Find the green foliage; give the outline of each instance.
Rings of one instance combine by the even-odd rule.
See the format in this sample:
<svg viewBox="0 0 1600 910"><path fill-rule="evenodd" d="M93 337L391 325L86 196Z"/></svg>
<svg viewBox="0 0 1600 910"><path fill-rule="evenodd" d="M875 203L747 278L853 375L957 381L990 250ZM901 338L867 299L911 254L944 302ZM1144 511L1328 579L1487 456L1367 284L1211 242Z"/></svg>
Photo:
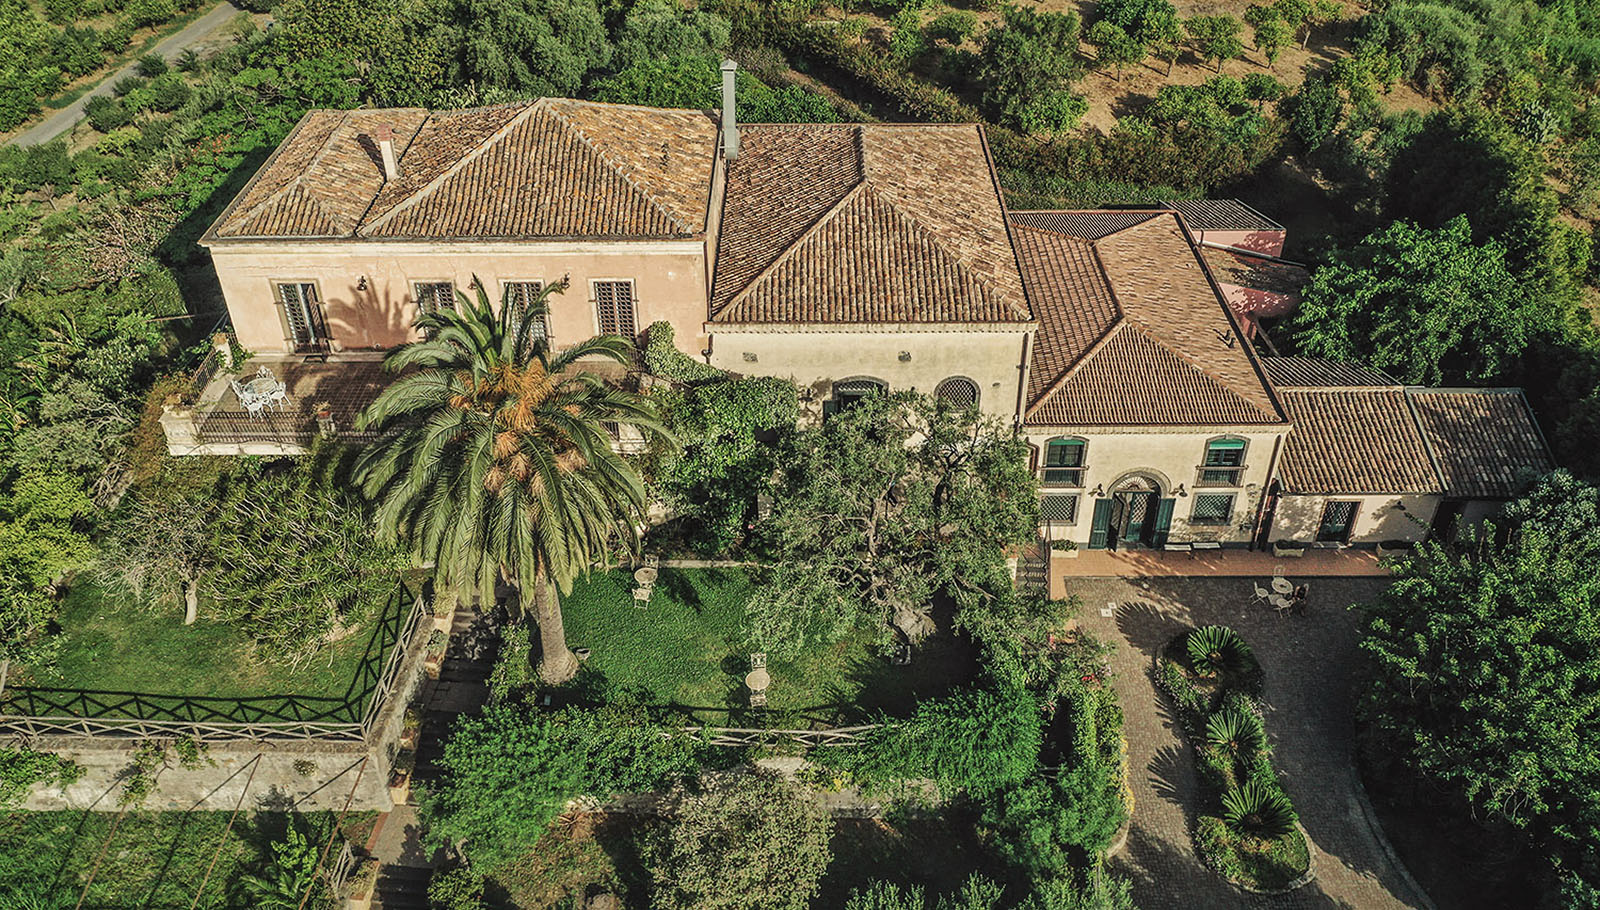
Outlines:
<svg viewBox="0 0 1600 910"><path fill-rule="evenodd" d="M1237 674L1247 669L1255 661L1248 645L1239 634L1227 626L1213 625L1190 630L1185 639L1185 648L1191 669L1200 676L1207 677Z"/></svg>
<svg viewBox="0 0 1600 910"><path fill-rule="evenodd" d="M1579 868L1600 822L1600 758L1587 745L1600 731L1600 632L1593 617L1600 615L1600 581L1593 570L1600 552L1596 489L1559 472L1540 481L1526 497L1510 505L1498 524L1451 547L1430 541L1396 564L1393 584L1364 608L1364 649L1375 660L1375 675L1362 706L1378 755L1468 801L1477 816L1509 827L1566 868Z"/></svg>
<svg viewBox="0 0 1600 910"><path fill-rule="evenodd" d="M79 519L90 514L92 505L80 479L59 472L21 475L12 485L8 496L0 497L0 658L27 664L36 669L48 666L58 645L46 634L55 614L54 593L49 587L66 571L87 561L92 548L87 537L75 526Z"/></svg>
<svg viewBox="0 0 1600 910"><path fill-rule="evenodd" d="M890 25L889 48L891 55L904 63L911 62L928 51L929 47L928 37L923 32L920 13L915 9L908 7L902 9L893 16Z"/></svg>
<svg viewBox="0 0 1600 910"><path fill-rule="evenodd" d="M1241 788L1222 794L1223 819L1237 835L1266 840L1280 838L1294 830L1296 815L1288 799L1280 791L1266 785L1259 779L1247 781Z"/></svg>
<svg viewBox="0 0 1600 910"><path fill-rule="evenodd" d="M430 907L434 910L477 910L483 906L484 881L482 876L467 868L455 868L436 874L428 885L427 896Z"/></svg>
<svg viewBox="0 0 1600 910"><path fill-rule="evenodd" d="M1038 703L1024 691L967 690L944 698L922 701L911 718L879 727L865 734L859 746L817 753L813 760L851 773L856 780L869 787L885 788L902 781L925 779L935 781L946 795L966 794L979 799L1021 783L1037 765L1042 736Z"/></svg>
<svg viewBox="0 0 1600 910"><path fill-rule="evenodd" d="M310 840L297 824L292 823L288 826L284 840L272 843L272 860L259 871L242 875L239 880L239 888L253 906L268 910L297 910L305 905L307 893L311 895L313 902L323 900L326 892L325 886L317 874L320 855L320 845Z"/></svg>
<svg viewBox="0 0 1600 910"><path fill-rule="evenodd" d="M1329 263L1314 270L1293 326L1295 342L1303 354L1372 365L1410 384L1496 380L1514 363L1541 322L1540 302L1517 280L1507 266L1505 249L1495 240L1475 245L1467 219L1458 216L1441 228L1431 229L1400 221L1374 233L1350 249L1333 253Z"/></svg>
<svg viewBox="0 0 1600 910"><path fill-rule="evenodd" d="M1158 89L1154 101L1140 115L1119 121L1119 129L1165 130L1180 134L1197 133L1221 137L1233 142L1247 143L1264 133L1268 124L1258 109L1246 103L1247 97L1243 82L1230 76L1219 75L1200 85L1166 85Z"/></svg>
<svg viewBox="0 0 1600 910"><path fill-rule="evenodd" d="M676 0L640 0L632 4L616 32L613 66L620 70L653 60L684 57L717 58L728 51L730 39L730 23L722 17L702 9L689 9Z"/></svg>
<svg viewBox="0 0 1600 910"><path fill-rule="evenodd" d="M983 808L983 823L993 829L998 852L1035 880L1049 880L1069 868L1084 868L1103 852L1128 816L1116 768L1097 762L1061 768L1052 779L1034 779L999 794Z"/></svg>
<svg viewBox="0 0 1600 910"><path fill-rule="evenodd" d="M157 53L149 53L140 57L137 63L137 68L140 75L149 78L155 78L168 72L169 66L165 58Z"/></svg>
<svg viewBox="0 0 1600 910"><path fill-rule="evenodd" d="M873 881L867 889L854 891L843 910L927 910L927 899L923 889L917 886L902 889L899 885L886 881Z"/></svg>
<svg viewBox="0 0 1600 910"><path fill-rule="evenodd" d="M537 95L573 96L579 93L589 73L610 63L614 51L595 0L466 0L462 41L465 76L488 86L514 88Z"/></svg>
<svg viewBox="0 0 1600 910"><path fill-rule="evenodd" d="M86 101L85 110L89 124L97 131L107 133L127 125L131 122L131 116L123 105L115 99L104 96L95 96Z"/></svg>
<svg viewBox="0 0 1600 910"><path fill-rule="evenodd" d="M1083 606L1077 597L1061 600L1018 596L1014 591L1003 589L994 592L978 591L958 595L957 625L980 646L985 673L1002 688L1023 688L1045 705L1081 688L1084 680L1099 674L1111 649L1088 635L1068 636L1063 630Z"/></svg>
<svg viewBox="0 0 1600 910"><path fill-rule="evenodd" d="M699 746L692 740L671 734L638 712L615 708L544 711L503 704L490 706L480 718L462 718L446 745L440 764L445 773L439 784L422 795L420 809L428 821L429 838L438 845L465 840L467 853L476 867L488 872L523 855L573 796L591 795L601 798L620 793L661 789L695 773Z"/></svg>
<svg viewBox="0 0 1600 910"><path fill-rule="evenodd" d="M809 906L830 858L829 841L833 823L811 796L772 772L755 771L712 782L704 792L684 798L665 833L652 852L651 863L655 885L652 906L664 910L730 910L755 906L777 910L802 910Z"/></svg>
<svg viewBox="0 0 1600 910"><path fill-rule="evenodd" d="M953 46L962 44L974 34L977 24L977 16L970 10L946 9L935 16L925 27L925 33L929 39Z"/></svg>
<svg viewBox="0 0 1600 910"><path fill-rule="evenodd" d="M1243 27L1239 20L1229 15L1216 15L1196 16L1183 21L1183 27L1190 37L1196 51L1202 58L1213 62L1218 72L1225 61L1242 57L1244 49L1239 37Z"/></svg>
<svg viewBox="0 0 1600 910"><path fill-rule="evenodd" d="M1123 70L1126 66L1139 62L1145 55L1146 49L1139 41L1120 26L1108 20L1101 19L1090 26L1086 38L1097 50L1097 60L1101 65L1113 68L1119 81Z"/></svg>
<svg viewBox="0 0 1600 910"><path fill-rule="evenodd" d="M1072 128L1087 109L1087 101L1069 90L1068 85L1082 73L1074 56L1081 24L1075 13L1038 12L1030 8L1008 5L1003 9L1001 21L984 35L975 80L983 89L982 102L996 120L1025 133L1056 133Z"/></svg>
<svg viewBox="0 0 1600 910"><path fill-rule="evenodd" d="M1247 762L1254 756L1264 750L1266 743L1264 731L1260 717L1250 711L1236 707L1228 707L1210 716L1206 722L1206 741L1208 745L1220 749L1238 761Z"/></svg>
<svg viewBox="0 0 1600 910"><path fill-rule="evenodd" d="M516 703L536 686L534 631L528 622L516 622L507 627L502 636L500 647L488 681L491 701L495 703Z"/></svg>
<svg viewBox="0 0 1600 910"><path fill-rule="evenodd" d="M646 340L642 355L645 366L653 375L681 382L689 382L720 378L725 375L721 370L696 360L678 349L674 341L674 330L670 323L659 320L648 327L645 334Z"/></svg>
<svg viewBox="0 0 1600 910"><path fill-rule="evenodd" d="M81 777L83 769L70 759L47 752L38 752L25 747L0 749L0 807L12 806L21 802L36 784L66 787Z"/></svg>
<svg viewBox="0 0 1600 910"><path fill-rule="evenodd" d="M1003 577L1004 547L1030 541L1036 532L1038 499L1022 442L996 421L921 396L900 394L870 397L822 422L793 434L779 452L784 471L775 491L771 516L758 525L754 547L767 555L750 608L754 640L772 653L791 654L812 643L832 640L862 623L882 624L900 611L925 611L937 592L953 587L995 590L1011 583Z"/></svg>

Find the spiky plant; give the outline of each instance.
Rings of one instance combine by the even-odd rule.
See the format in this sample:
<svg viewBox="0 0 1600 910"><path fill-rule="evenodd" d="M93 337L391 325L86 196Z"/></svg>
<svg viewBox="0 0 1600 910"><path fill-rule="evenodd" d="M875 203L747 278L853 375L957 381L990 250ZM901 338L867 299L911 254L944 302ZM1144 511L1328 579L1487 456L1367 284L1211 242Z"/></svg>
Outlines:
<svg viewBox="0 0 1600 910"><path fill-rule="evenodd" d="M1209 745L1225 750L1236 760L1245 760L1261 751L1265 744L1264 732L1258 717L1238 707L1228 707L1211 716L1207 721L1206 736Z"/></svg>
<svg viewBox="0 0 1600 910"><path fill-rule="evenodd" d="M1195 628L1186 636L1185 647L1193 671L1200 676L1213 676L1223 673L1240 671L1247 667L1252 656L1249 646L1239 634L1229 627L1218 625Z"/></svg>
<svg viewBox="0 0 1600 910"><path fill-rule="evenodd" d="M548 682L563 682L576 673L577 661L565 642L558 597L618 539L633 547L646 503L645 485L631 465L612 449L607 424L631 426L650 436L664 433L650 402L580 369L585 357L629 363L632 343L615 335L594 338L553 353L543 331L548 295L565 289L554 284L528 303L493 308L479 281L475 300L462 292L456 309L441 308L416 320L425 337L391 352L384 369L404 373L361 413L356 425L382 433L363 453L357 469L366 493L377 502L379 532L409 542L422 557L434 560L445 584L491 591L496 574L519 587L525 608L530 598L541 637L540 675Z"/></svg>
<svg viewBox="0 0 1600 910"><path fill-rule="evenodd" d="M1267 840L1278 838L1293 830L1297 817L1288 799L1281 791L1265 785L1258 780L1251 780L1239 788L1229 791L1222 796L1223 818L1229 828L1237 833Z"/></svg>

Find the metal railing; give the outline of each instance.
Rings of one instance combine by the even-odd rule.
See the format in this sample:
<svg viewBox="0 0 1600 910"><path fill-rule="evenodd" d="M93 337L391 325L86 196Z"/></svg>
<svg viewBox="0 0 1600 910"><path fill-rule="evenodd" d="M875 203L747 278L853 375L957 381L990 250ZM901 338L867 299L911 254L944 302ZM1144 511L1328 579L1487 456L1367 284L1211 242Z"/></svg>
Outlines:
<svg viewBox="0 0 1600 910"><path fill-rule="evenodd" d="M680 732L701 739L708 745L725 747L768 746L786 742L810 747L823 746L857 746L866 732L876 729L881 725L869 724L864 725L814 730L798 729L768 729L689 726L679 728Z"/></svg>
<svg viewBox="0 0 1600 910"><path fill-rule="evenodd" d="M0 689L0 737L60 735L132 738L192 737L206 742L292 740L298 741L371 742L383 710L399 690L405 658L429 609L425 597L401 586L396 596L411 599L410 609L404 615L388 612L374 636L394 636L381 663L363 660L345 697L268 696L245 698L217 698L11 686Z"/></svg>

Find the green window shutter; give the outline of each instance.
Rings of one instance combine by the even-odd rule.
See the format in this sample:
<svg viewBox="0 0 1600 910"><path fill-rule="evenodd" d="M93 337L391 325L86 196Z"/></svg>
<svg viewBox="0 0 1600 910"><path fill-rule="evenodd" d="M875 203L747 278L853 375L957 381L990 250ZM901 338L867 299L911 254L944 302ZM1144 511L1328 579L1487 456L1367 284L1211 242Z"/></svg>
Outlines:
<svg viewBox="0 0 1600 910"><path fill-rule="evenodd" d="M1103 549L1107 547L1112 506L1112 499L1106 498L1095 501L1090 537L1088 543L1088 549Z"/></svg>
<svg viewBox="0 0 1600 910"><path fill-rule="evenodd" d="M1166 498L1159 501L1157 513L1152 535L1152 546L1159 547L1164 546L1168 541L1175 502L1174 498Z"/></svg>

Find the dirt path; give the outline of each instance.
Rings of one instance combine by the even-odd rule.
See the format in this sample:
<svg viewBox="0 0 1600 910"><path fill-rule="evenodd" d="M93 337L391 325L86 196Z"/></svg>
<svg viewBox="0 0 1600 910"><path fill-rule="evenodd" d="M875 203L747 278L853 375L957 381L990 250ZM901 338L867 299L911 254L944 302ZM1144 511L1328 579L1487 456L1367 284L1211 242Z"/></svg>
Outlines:
<svg viewBox="0 0 1600 910"><path fill-rule="evenodd" d="M1392 852L1354 772L1353 702L1357 631L1347 605L1376 591L1382 579L1313 579L1310 615L1280 618L1269 609L1251 606L1250 578L1123 579L1068 579L1067 589L1085 600L1081 625L1117 647L1112 663L1125 714L1135 811L1127 848L1112 860L1117 872L1133 881L1135 903L1141 910L1235 908L1433 908ZM1155 652L1184 626L1222 622L1240 631L1252 645L1266 672L1266 724L1280 776L1298 811L1312 849L1315 880L1294 892L1276 896L1247 895L1224 882L1197 860L1189 833L1198 799L1192 753L1151 683L1150 671Z"/></svg>
<svg viewBox="0 0 1600 910"><path fill-rule="evenodd" d="M117 81L135 72L137 63L129 63L103 79L91 90L66 107L49 115L43 120L6 141L17 146L29 146L44 143L68 133L83 118L85 106L92 97L110 95ZM158 53L171 62L184 49L198 49L223 36L221 34L241 10L228 2L221 2L178 32L160 41L150 52Z"/></svg>

